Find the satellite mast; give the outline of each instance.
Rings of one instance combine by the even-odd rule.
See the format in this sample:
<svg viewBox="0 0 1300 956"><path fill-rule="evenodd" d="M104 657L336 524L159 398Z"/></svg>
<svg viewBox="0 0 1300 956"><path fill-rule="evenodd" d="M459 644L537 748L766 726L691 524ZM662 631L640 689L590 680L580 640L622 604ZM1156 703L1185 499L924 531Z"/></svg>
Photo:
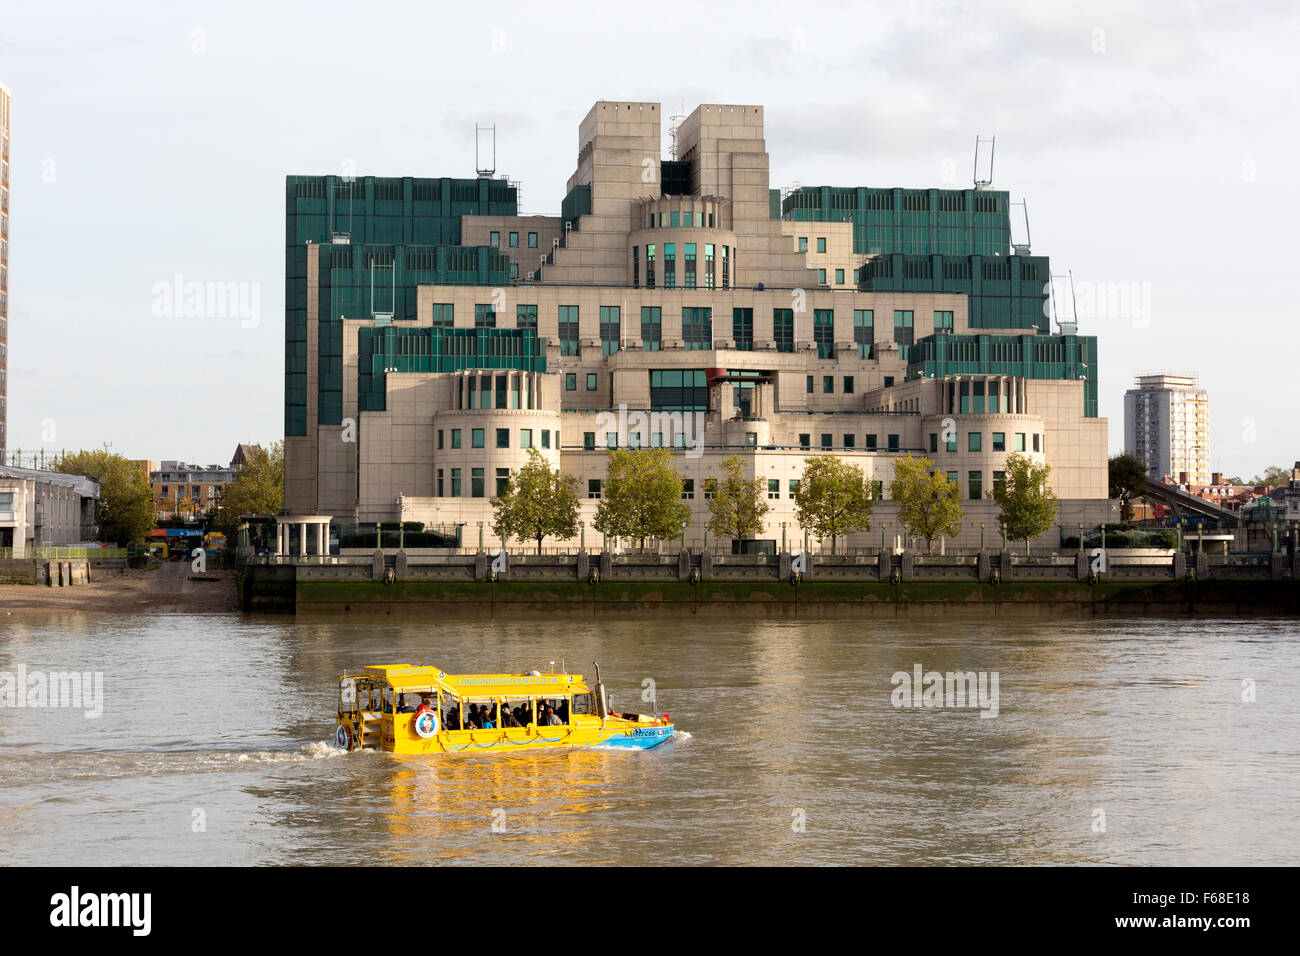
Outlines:
<svg viewBox="0 0 1300 956"><path fill-rule="evenodd" d="M674 161L678 159L678 148L677 139L680 122L686 118L684 112L684 102L681 107L682 112L670 116L671 125L669 134L670 136L670 155Z"/></svg>
<svg viewBox="0 0 1300 956"><path fill-rule="evenodd" d="M977 133L973 181L976 190L983 190L991 187L996 136L987 139L981 138ZM986 178L980 179L980 160L981 144L988 144L988 162Z"/></svg>

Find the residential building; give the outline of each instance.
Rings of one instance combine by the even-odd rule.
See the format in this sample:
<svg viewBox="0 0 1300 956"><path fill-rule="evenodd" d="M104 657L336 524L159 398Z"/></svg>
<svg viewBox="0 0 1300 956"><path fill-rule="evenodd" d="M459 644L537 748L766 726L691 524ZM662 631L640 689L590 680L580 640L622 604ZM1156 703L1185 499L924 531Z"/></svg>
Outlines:
<svg viewBox="0 0 1300 956"><path fill-rule="evenodd" d="M1185 471L1188 477L1180 483L1195 485L1211 484L1208 393L1200 387L1196 374L1154 373L1136 375L1135 386L1124 394L1125 451L1143 462L1149 476L1156 479L1167 477L1179 479Z"/></svg>
<svg viewBox="0 0 1300 956"><path fill-rule="evenodd" d="M28 549L51 546L67 546L94 541L98 534L97 515L99 482L87 477L40 470L0 465L0 551L6 557L25 557Z"/></svg>
<svg viewBox="0 0 1300 956"><path fill-rule="evenodd" d="M1095 410L1096 337L1050 333L1034 323L973 323L973 287L881 290L852 276L863 268L852 223L783 221L769 183L762 106L701 104L676 128L677 158L660 159L661 110L658 103L600 101L580 123L577 158L559 216L516 216L509 210L484 211L500 181L391 180L386 189L406 197L420 181L448 183L481 208L462 210L454 230L433 221L446 207L392 201L385 251L393 264L386 310L367 298L375 250L329 236L341 213L328 205L328 181L306 208L296 188L316 178L290 177L288 253L291 300L286 336L286 507L292 515L331 515L342 522L415 521L438 527L491 528L491 499L533 449L579 483L588 530L599 502L609 447L672 448L692 517L686 544L701 544L708 515L708 480L733 453L768 490L767 539L803 546L792 497L807 458L829 452L856 463L886 494L896 459L908 453L926 456L958 482L967 514L962 543L996 538L995 506L987 499L1013 452L1050 465L1063 523L1108 521L1106 423ZM942 232L934 249L914 237L931 226L904 219L892 237L899 253L1010 262L1005 195L976 191L965 239ZM465 268L411 270L417 237L435 232L460 245L431 253ZM849 541L851 546L879 545L893 505L877 505L878 527ZM368 191L350 215L371 220L380 202ZM364 295L337 297L337 272Z"/></svg>

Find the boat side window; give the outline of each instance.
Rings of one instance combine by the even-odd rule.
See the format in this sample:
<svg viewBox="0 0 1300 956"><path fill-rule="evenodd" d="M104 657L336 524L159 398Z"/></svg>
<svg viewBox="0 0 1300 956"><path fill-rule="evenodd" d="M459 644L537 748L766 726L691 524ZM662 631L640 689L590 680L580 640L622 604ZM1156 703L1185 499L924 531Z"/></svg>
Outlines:
<svg viewBox="0 0 1300 956"><path fill-rule="evenodd" d="M383 689L382 696L382 709L384 713L395 713L394 694L392 687L386 685Z"/></svg>
<svg viewBox="0 0 1300 956"><path fill-rule="evenodd" d="M573 696L573 714L591 714L593 711L593 695L590 693L578 694Z"/></svg>

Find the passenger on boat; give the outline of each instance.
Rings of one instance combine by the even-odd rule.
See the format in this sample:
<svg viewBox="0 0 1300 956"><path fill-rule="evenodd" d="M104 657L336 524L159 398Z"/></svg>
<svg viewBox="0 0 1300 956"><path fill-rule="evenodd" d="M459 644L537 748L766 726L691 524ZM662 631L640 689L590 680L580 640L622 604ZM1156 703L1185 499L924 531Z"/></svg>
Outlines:
<svg viewBox="0 0 1300 956"><path fill-rule="evenodd" d="M414 712L417 717L424 712L433 712L435 708L428 693L421 695L420 703Z"/></svg>
<svg viewBox="0 0 1300 956"><path fill-rule="evenodd" d="M414 694L404 694L399 696L400 705L398 709L398 713L413 713L417 708L416 699Z"/></svg>
<svg viewBox="0 0 1300 956"><path fill-rule="evenodd" d="M548 705L540 719L541 726L561 726L564 724L555 713L553 708Z"/></svg>
<svg viewBox="0 0 1300 956"><path fill-rule="evenodd" d="M517 707L513 713L508 707L502 707L502 726L508 728L517 728L522 727L517 717L518 709Z"/></svg>
<svg viewBox="0 0 1300 956"><path fill-rule="evenodd" d="M495 723L493 719L493 708L486 704L484 704L480 712L481 724L483 729L495 729Z"/></svg>

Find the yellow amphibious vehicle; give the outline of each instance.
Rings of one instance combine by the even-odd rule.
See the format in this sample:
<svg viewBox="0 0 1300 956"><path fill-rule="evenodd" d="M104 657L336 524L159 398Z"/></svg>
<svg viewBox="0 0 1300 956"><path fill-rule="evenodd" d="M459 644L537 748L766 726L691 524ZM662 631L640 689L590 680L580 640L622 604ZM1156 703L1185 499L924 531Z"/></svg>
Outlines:
<svg viewBox="0 0 1300 956"><path fill-rule="evenodd" d="M346 750L375 749L402 754L426 754L493 751L498 752L569 746L604 746L645 749L667 742L675 731L667 713L660 717L611 711L609 697L598 676L594 687L587 686L581 674L553 673L449 675L436 667L399 664L364 667L365 674L345 675L340 679L336 744Z"/></svg>

